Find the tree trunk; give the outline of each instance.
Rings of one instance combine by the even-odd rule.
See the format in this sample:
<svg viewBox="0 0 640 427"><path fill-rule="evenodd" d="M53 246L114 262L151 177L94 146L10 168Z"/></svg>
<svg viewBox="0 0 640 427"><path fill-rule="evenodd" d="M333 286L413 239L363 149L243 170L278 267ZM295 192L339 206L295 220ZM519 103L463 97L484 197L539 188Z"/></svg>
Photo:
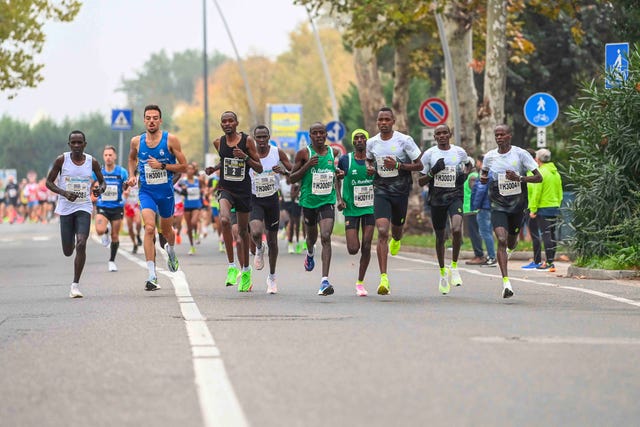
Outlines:
<svg viewBox="0 0 640 427"><path fill-rule="evenodd" d="M375 54L371 48L368 47L364 48L354 48L354 63L360 102L364 120L364 128L372 135L377 134L377 114L380 108L385 104L381 81L379 76L377 59Z"/></svg>
<svg viewBox="0 0 640 427"><path fill-rule="evenodd" d="M483 153L495 147L493 133L496 125L504 122L504 100L506 89L506 73L508 48L506 40L507 0L488 0L487 7L486 63L484 81L484 99L478 112L478 116L481 132L481 148Z"/></svg>
<svg viewBox="0 0 640 427"><path fill-rule="evenodd" d="M394 63L394 70L395 76L392 103L392 107L396 120L395 129L407 134L409 134L409 129L407 111L407 107L409 96L410 72L409 66L410 60L409 56L410 50L408 45L404 44L399 44L395 46Z"/></svg>
<svg viewBox="0 0 640 427"><path fill-rule="evenodd" d="M473 58L472 33L472 19L469 13L463 9L457 1L448 4L445 10L445 17L444 22L446 37L448 41L457 90L461 129L452 129L460 136L461 146L470 154L474 154L476 147L476 126L478 96L475 85L473 71L470 65ZM451 97L449 87L447 84L447 103L454 108ZM447 79L452 78L447 75Z"/></svg>

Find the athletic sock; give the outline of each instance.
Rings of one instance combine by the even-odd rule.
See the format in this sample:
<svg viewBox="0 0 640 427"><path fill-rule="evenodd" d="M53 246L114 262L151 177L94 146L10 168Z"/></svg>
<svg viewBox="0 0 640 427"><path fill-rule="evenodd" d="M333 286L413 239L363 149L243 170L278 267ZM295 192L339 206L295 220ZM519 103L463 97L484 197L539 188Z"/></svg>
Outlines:
<svg viewBox="0 0 640 427"><path fill-rule="evenodd" d="M503 277L503 284L509 282L509 278L507 277Z"/></svg>
<svg viewBox="0 0 640 427"><path fill-rule="evenodd" d="M251 270L250 266L246 266L242 268L242 272L246 272L251 271Z"/></svg>
<svg viewBox="0 0 640 427"><path fill-rule="evenodd" d="M451 264L451 268L455 268L453 269L457 268L457 261L452 261Z"/></svg>
<svg viewBox="0 0 640 427"><path fill-rule="evenodd" d="M276 277L275 272L274 274L270 274L268 275L269 279L274 280L275 280Z"/></svg>
<svg viewBox="0 0 640 427"><path fill-rule="evenodd" d="M173 257L175 256L174 247L173 245L169 244L168 247L167 252L169 256Z"/></svg>
<svg viewBox="0 0 640 427"><path fill-rule="evenodd" d="M446 275L446 267L442 267L441 269L440 267L440 275L441 277L445 277Z"/></svg>
<svg viewBox="0 0 640 427"><path fill-rule="evenodd" d="M146 261L148 270L149 278L150 279L156 278L155 262L153 261Z"/></svg>
<svg viewBox="0 0 640 427"><path fill-rule="evenodd" d="M113 242L112 240L110 247L110 261L114 262L119 246L119 241Z"/></svg>
<svg viewBox="0 0 640 427"><path fill-rule="evenodd" d="M326 280L327 282L328 280L328 276L324 276L323 278L322 276L321 283Z"/></svg>
<svg viewBox="0 0 640 427"><path fill-rule="evenodd" d="M364 283L364 281L362 280L357 280L356 283L356 285L363 285Z"/></svg>
<svg viewBox="0 0 640 427"><path fill-rule="evenodd" d="M229 263L228 267L231 268L231 267L236 268L237 268L236 265L236 263L234 262L230 262L232 263Z"/></svg>

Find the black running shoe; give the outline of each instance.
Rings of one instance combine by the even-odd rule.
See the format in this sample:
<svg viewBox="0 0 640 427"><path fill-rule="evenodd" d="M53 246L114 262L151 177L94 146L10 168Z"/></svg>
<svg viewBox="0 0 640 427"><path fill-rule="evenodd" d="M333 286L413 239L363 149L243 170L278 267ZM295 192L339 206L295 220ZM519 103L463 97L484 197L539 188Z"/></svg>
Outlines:
<svg viewBox="0 0 640 427"><path fill-rule="evenodd" d="M145 290L148 291L155 291L161 289L157 282L157 278L152 278L154 279L147 280L145 286Z"/></svg>

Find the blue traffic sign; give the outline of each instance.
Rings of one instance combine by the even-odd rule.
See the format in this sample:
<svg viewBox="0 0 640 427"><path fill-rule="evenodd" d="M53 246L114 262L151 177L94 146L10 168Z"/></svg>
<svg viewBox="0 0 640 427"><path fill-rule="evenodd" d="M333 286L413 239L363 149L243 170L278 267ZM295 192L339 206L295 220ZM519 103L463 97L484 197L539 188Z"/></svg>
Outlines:
<svg viewBox="0 0 640 427"><path fill-rule="evenodd" d="M548 93L540 92L529 97L524 106L524 114L526 119L532 126L539 127L546 127L552 124L557 118L559 114L559 107L555 98Z"/></svg>
<svg viewBox="0 0 640 427"><path fill-rule="evenodd" d="M327 139L331 142L336 142L341 141L344 137L346 133L346 127L342 122L338 121L332 121L327 123L326 127L327 135Z"/></svg>
<svg viewBox="0 0 640 427"><path fill-rule="evenodd" d="M627 80L628 76L628 67L629 43L610 43L605 45L605 69L608 74L605 78L605 88L617 87L623 81Z"/></svg>
<svg viewBox="0 0 640 427"><path fill-rule="evenodd" d="M133 126L133 122L132 118L133 116L131 109L112 109L111 120L111 129L114 130L124 131L127 130L132 130Z"/></svg>

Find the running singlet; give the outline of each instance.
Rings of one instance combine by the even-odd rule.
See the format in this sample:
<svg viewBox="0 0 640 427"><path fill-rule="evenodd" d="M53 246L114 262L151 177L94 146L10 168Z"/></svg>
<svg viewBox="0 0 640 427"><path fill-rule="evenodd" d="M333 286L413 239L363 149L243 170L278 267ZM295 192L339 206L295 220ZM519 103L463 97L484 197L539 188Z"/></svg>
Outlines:
<svg viewBox="0 0 640 427"><path fill-rule="evenodd" d="M318 157L318 164L312 167L306 172L301 181L300 198L299 204L303 207L311 209L320 207L324 205L336 203L336 198L334 178L335 174L335 166L333 150L330 146L327 146L327 154ZM317 154L311 146L307 146L309 153L309 158Z"/></svg>
<svg viewBox="0 0 640 427"><path fill-rule="evenodd" d="M512 170L521 176L526 176L527 171L532 171L538 169L538 165L530 154L525 150L516 146L511 146L510 151L503 154L498 153L497 148L490 151L485 155L483 163L483 168L489 168L489 194L492 210L514 213L524 210L527 206L528 201L526 183L506 179L506 170Z"/></svg>
<svg viewBox="0 0 640 427"><path fill-rule="evenodd" d="M367 141L366 150L366 158L373 161L376 169L376 174L374 180L374 189L375 193L383 193L393 195L408 195L411 189L412 181L411 171L399 170L394 168L388 169L384 167L384 158L389 156L394 158L399 162L404 163L408 163L412 162L420 157L421 152L411 136L394 131L392 137L388 140L382 140L379 133Z"/></svg>
<svg viewBox="0 0 640 427"><path fill-rule="evenodd" d="M123 191L123 184L128 178L128 174L126 170L117 164L112 172L108 172L104 166L101 168L106 184L106 191L100 195L96 203L96 207L109 208L120 208L124 206ZM95 174L94 174L92 179L96 179Z"/></svg>
<svg viewBox="0 0 640 427"><path fill-rule="evenodd" d="M244 159L235 158L233 154L233 147L229 147L227 144L226 134L220 138L220 147L219 151L221 166L221 175L219 188L227 191L233 194L250 196L251 191L251 179L248 172L249 166ZM241 138L237 145L238 148L247 154L247 135L241 132Z"/></svg>
<svg viewBox="0 0 640 427"><path fill-rule="evenodd" d="M186 194L184 198L184 207L188 209L198 209L202 207L202 203L200 187L200 182L196 177L191 183L188 178L181 181L180 184L186 187Z"/></svg>
<svg viewBox="0 0 640 427"><path fill-rule="evenodd" d="M163 131L162 136L157 146L150 148L146 142L146 133L141 134L140 139L140 145L138 151L138 165L140 188L141 191L148 190L158 191L160 194L164 192L168 195L173 194L173 187L172 183L173 173L165 169L153 169L147 163L150 156L162 163L169 164L176 164L176 158L170 151L168 145L168 132Z"/></svg>
<svg viewBox="0 0 640 427"><path fill-rule="evenodd" d="M373 184L374 175L368 175L365 160L356 160L353 152L341 157L338 164L339 168L346 172L342 182L342 193L346 206L342 213L346 216L360 216L374 213L373 203L374 199Z"/></svg>
<svg viewBox="0 0 640 427"><path fill-rule="evenodd" d="M467 158L467 154L465 150L458 146L451 145L449 150L442 150L435 146L428 149L423 155L421 160L423 165L422 174L428 174L430 170L440 158L444 158L445 168L439 172L429 181L429 201L431 206L447 206L456 199L463 200L464 194L464 182L466 178L464 171L466 167Z"/></svg>
<svg viewBox="0 0 640 427"><path fill-rule="evenodd" d="M63 153L64 161L58 179L58 187L65 191L72 192L79 196L72 202L65 197L60 196L54 213L61 215L68 215L78 211L84 211L91 214L93 210L93 205L90 198L90 194L92 178L92 156L85 153L85 162L81 165L76 165L71 159L70 152Z"/></svg>
<svg viewBox="0 0 640 427"><path fill-rule="evenodd" d="M269 197L277 193L279 189L280 180L278 174L272 170L279 163L279 148L269 145L269 151L266 157L259 159L263 167L263 172L259 174L252 170L249 172L252 182L252 193L258 198L264 198Z"/></svg>

